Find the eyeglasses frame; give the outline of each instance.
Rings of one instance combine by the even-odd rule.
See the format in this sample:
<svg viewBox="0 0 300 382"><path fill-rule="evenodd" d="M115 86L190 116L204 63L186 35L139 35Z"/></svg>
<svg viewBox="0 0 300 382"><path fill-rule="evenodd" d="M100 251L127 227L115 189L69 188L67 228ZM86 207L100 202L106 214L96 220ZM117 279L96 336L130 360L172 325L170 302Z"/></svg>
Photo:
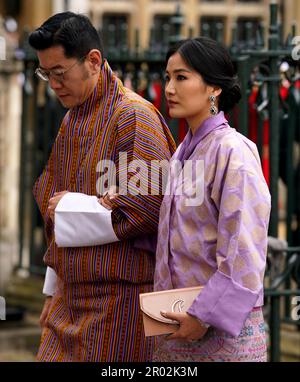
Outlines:
<svg viewBox="0 0 300 382"><path fill-rule="evenodd" d="M58 74L52 74L53 70L45 71L39 67L35 70L35 74L36 74L38 78L46 82L49 82L51 77L55 79L57 81L61 83L65 81L64 74L69 71L78 64L82 63L86 58L88 56L86 55L82 57L78 59L77 60L77 61L68 68ZM62 78L57 78L57 76L61 77Z"/></svg>

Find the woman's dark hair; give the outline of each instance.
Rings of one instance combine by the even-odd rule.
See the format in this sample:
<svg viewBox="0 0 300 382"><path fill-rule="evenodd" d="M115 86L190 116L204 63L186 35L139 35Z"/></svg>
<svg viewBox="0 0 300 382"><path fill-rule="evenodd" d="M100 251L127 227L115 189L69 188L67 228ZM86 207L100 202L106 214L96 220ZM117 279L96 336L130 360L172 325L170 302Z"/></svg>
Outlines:
<svg viewBox="0 0 300 382"><path fill-rule="evenodd" d="M219 110L227 112L233 108L236 103L238 103L241 98L241 91L237 76L232 62L230 56L225 47L210 38L202 37L197 38L182 40L169 49L166 58L166 62L174 53L178 52L186 63L190 67L199 73L207 85L216 86L220 87L222 91L219 98Z"/></svg>
<svg viewBox="0 0 300 382"><path fill-rule="evenodd" d="M66 57L79 59L87 55L90 50L94 49L98 49L103 57L103 47L100 36L90 21L86 16L69 12L64 12L53 15L47 20L37 29L30 34L29 39L29 44L38 51L47 49L53 46L62 46Z"/></svg>

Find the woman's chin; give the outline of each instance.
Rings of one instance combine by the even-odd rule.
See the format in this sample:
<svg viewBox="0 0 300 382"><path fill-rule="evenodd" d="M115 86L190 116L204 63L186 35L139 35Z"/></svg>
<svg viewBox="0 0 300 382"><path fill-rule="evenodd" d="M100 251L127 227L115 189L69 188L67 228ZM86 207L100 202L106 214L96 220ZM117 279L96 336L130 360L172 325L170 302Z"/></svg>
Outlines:
<svg viewBox="0 0 300 382"><path fill-rule="evenodd" d="M169 110L169 114L171 118L182 118L182 117L181 113L179 113L175 111Z"/></svg>

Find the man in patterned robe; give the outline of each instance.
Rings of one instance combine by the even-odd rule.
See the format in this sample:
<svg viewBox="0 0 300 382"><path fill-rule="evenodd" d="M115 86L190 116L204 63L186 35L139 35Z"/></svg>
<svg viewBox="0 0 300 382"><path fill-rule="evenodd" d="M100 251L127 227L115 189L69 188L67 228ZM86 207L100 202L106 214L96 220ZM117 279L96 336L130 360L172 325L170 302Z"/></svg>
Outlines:
<svg viewBox="0 0 300 382"><path fill-rule="evenodd" d="M132 192L150 178L149 170L153 161L168 161L175 150L174 141L162 117L154 106L123 86L113 73L103 55L102 45L97 32L86 17L69 12L65 12L51 17L39 28L30 35L29 42L37 51L40 65L36 72L40 78L47 81L63 105L69 109L63 120L46 167L34 186L34 195L44 220L48 247L44 258L47 268L44 292L48 296L41 317L43 329L38 359L44 361L147 361L151 359L153 341L144 337L141 314L138 303L139 293L152 291L155 255L154 237L157 230L159 210L162 198L162 182L151 182L151 192ZM122 191L113 201L114 207L112 211L105 210L97 201L112 184ZM128 163L139 164L130 168L119 159L125 156ZM115 168L106 168L105 163L114 164Z"/></svg>

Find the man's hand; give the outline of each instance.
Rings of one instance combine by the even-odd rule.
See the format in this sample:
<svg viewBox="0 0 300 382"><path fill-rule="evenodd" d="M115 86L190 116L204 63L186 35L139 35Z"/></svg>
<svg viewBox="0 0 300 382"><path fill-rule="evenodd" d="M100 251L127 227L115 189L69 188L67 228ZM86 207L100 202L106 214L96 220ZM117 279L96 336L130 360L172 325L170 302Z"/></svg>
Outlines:
<svg viewBox="0 0 300 382"><path fill-rule="evenodd" d="M48 211L50 218L54 224L55 210L59 202L66 193L68 193L68 191L63 191L61 192L54 193L54 195L49 201L48 208L47 212Z"/></svg>
<svg viewBox="0 0 300 382"><path fill-rule="evenodd" d="M202 326L200 321L187 313L178 313L166 312L162 311L161 314L163 317L178 321L180 325L178 330L172 334L167 336L166 339L169 340L177 339L191 342L199 340L205 335L208 329L206 327Z"/></svg>
<svg viewBox="0 0 300 382"><path fill-rule="evenodd" d="M49 313L50 307L52 300L52 296L48 296L45 301L44 306L42 312L40 316L40 320L39 320L41 328L43 328L45 325L47 317Z"/></svg>

